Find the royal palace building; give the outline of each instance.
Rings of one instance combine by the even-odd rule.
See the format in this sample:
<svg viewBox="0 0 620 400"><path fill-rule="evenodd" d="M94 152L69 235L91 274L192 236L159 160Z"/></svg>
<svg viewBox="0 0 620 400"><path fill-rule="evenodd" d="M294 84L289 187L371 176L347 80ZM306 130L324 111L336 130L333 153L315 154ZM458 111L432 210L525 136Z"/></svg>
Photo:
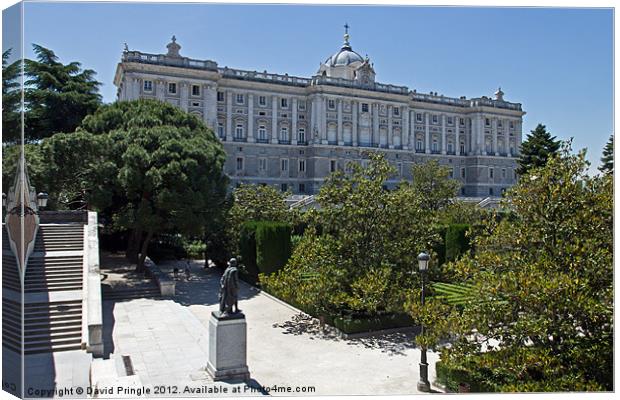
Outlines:
<svg viewBox="0 0 620 400"><path fill-rule="evenodd" d="M150 54L125 48L115 76L119 100L150 98L168 102L199 117L217 133L228 155L225 168L233 185L241 183L268 184L298 194L315 194L327 176L337 170L349 171L352 162L363 164L368 162L368 151L380 151L397 168L398 174L387 186L392 187L404 179L411 179L411 165L434 159L449 167L451 177L462 182L461 195L471 197L496 197L516 182L516 159L522 140L522 104L505 101L500 88L493 97L453 98L433 93L419 93L406 87L376 82L373 62L353 50L346 32L342 48L323 62L315 75L309 78L221 67L215 61L191 59L180 54L181 47L173 36L165 54Z"/></svg>

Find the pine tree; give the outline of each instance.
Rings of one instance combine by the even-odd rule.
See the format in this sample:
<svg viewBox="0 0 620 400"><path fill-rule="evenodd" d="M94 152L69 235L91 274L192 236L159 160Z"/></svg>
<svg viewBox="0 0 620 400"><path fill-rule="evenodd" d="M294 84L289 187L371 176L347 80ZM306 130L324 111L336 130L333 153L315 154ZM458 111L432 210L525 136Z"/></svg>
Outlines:
<svg viewBox="0 0 620 400"><path fill-rule="evenodd" d="M20 73L21 60L19 59L10 64L8 62L11 52L11 48L2 53L2 139L3 143L14 143L18 141L21 136L21 127L20 104L21 100L20 85L18 80Z"/></svg>
<svg viewBox="0 0 620 400"><path fill-rule="evenodd" d="M519 166L517 171L519 175L523 175L533 168L541 167L545 166L550 156L557 153L560 147L560 141L556 140L556 137L547 132L545 125L538 124L535 129L531 131L526 140L521 144L521 155L518 161Z"/></svg>
<svg viewBox="0 0 620 400"><path fill-rule="evenodd" d="M613 133L610 137L603 150L603 155L601 159L601 165L599 168L600 171L605 174L613 174L614 166L614 138Z"/></svg>
<svg viewBox="0 0 620 400"><path fill-rule="evenodd" d="M101 104L101 96L98 91L101 83L94 79L95 71L88 69L82 69L80 62L72 62L66 65L61 62L52 50L33 44L36 60L26 60L24 65L26 77L25 88L26 111L25 118L25 135L26 141L33 141L50 136L58 132L73 132L80 124L85 116L94 112Z"/></svg>

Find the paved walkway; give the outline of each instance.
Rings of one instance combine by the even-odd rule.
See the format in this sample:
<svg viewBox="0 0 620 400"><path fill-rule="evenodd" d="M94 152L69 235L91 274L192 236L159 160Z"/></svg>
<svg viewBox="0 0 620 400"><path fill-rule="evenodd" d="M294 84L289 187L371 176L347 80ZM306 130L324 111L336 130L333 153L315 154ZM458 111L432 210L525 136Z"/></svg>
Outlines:
<svg viewBox="0 0 620 400"><path fill-rule="evenodd" d="M372 395L417 394L419 351L412 345L412 334L386 334L360 339L341 339L332 333L323 333L316 321L301 315L294 309L242 282L239 306L246 315L248 330L248 364L254 384L271 389L268 394ZM177 295L172 299L140 299L118 302L104 301L105 352L118 356L130 355L136 375L144 385L171 385L197 387L213 384L204 372L208 356L208 322L212 311L217 309L217 295L220 275L218 271L205 271L200 263L192 263L192 279L179 278L177 282ZM429 356L429 373L431 381L435 378L434 363L438 356L431 352ZM175 263L163 263L160 267L171 272Z"/></svg>

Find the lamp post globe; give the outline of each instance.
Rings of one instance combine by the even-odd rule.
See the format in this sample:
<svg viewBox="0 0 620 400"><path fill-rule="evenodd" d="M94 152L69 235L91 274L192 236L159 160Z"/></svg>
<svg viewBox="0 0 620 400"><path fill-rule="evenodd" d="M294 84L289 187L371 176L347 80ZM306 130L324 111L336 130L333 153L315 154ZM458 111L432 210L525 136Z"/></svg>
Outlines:
<svg viewBox="0 0 620 400"><path fill-rule="evenodd" d="M37 204L39 208L45 208L47 205L48 200L49 196L48 194L44 192L40 192L37 196Z"/></svg>

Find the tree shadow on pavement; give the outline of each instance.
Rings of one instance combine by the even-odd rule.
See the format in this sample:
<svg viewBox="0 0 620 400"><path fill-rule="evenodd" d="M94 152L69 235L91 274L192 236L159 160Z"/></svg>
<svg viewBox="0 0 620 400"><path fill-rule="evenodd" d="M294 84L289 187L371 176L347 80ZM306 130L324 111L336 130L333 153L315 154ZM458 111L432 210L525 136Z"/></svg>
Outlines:
<svg viewBox="0 0 620 400"><path fill-rule="evenodd" d="M355 337L343 338L338 330L332 326L326 325L322 327L317 319L302 313L293 316L290 320L280 323L272 324L273 328L277 328L282 329L282 334L293 335L308 335L311 340L324 340L341 341L352 346L360 346L370 349L378 349L389 355L405 355L405 350L416 348L415 343L415 337L417 333L416 329L400 332L381 332L365 334L363 337Z"/></svg>

